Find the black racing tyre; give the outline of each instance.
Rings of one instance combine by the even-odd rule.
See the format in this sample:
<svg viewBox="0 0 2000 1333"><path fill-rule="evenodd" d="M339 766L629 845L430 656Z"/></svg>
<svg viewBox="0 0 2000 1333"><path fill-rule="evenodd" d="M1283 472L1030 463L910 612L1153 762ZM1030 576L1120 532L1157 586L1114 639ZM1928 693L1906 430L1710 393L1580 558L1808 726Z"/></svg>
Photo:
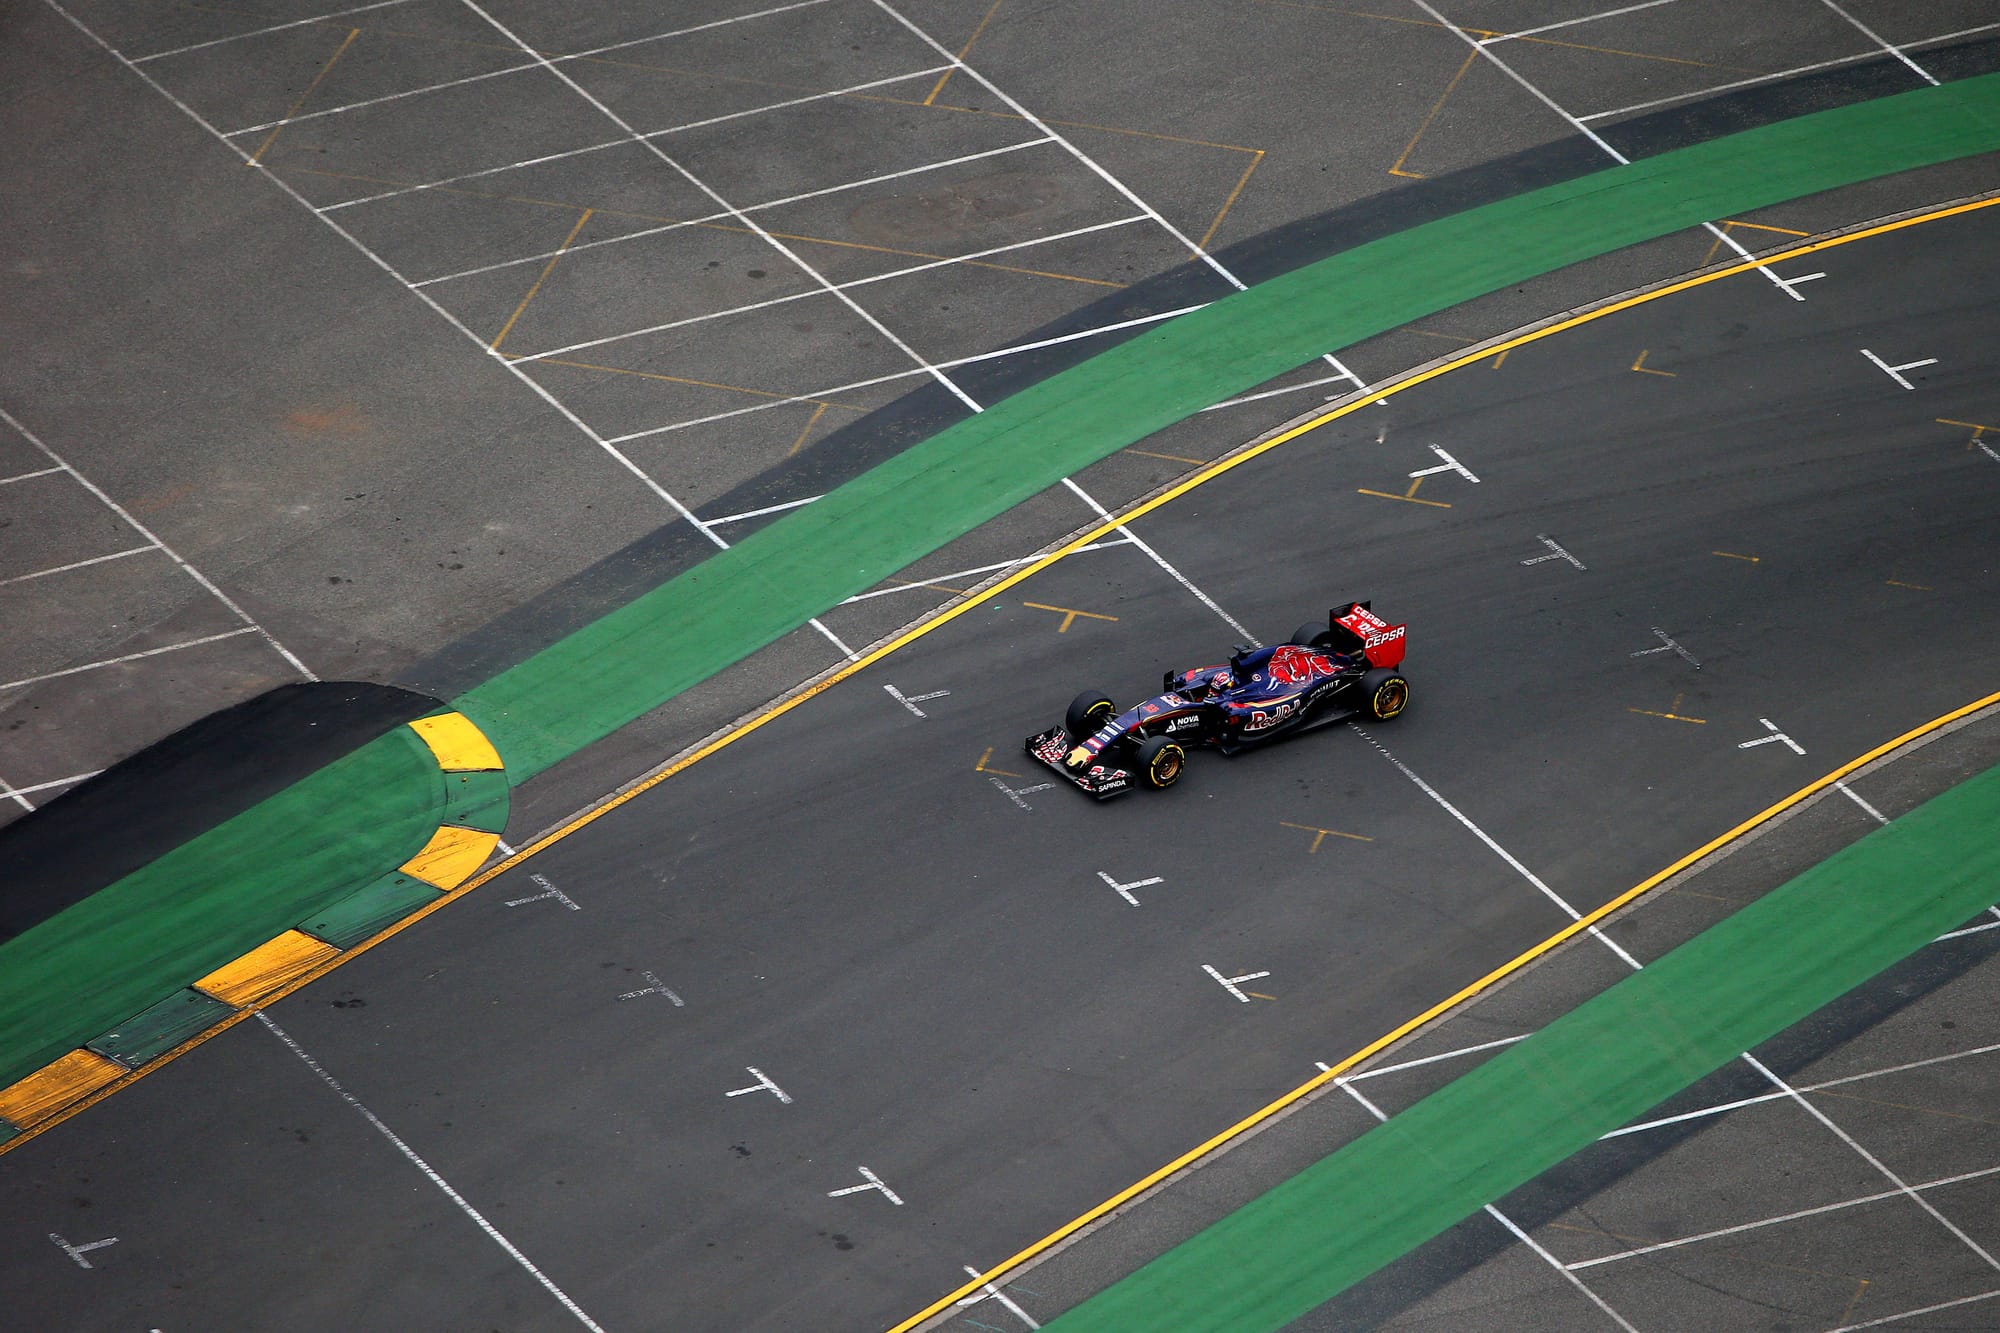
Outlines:
<svg viewBox="0 0 2000 1333"><path fill-rule="evenodd" d="M1081 742L1117 715L1117 710L1110 698L1099 691L1087 690L1079 694L1069 705L1065 715L1065 730L1073 741Z"/></svg>
<svg viewBox="0 0 2000 1333"><path fill-rule="evenodd" d="M1294 645L1308 647L1318 651L1326 651L1332 647L1332 638L1329 628L1323 624L1309 622L1299 626L1291 637L1288 642Z"/></svg>
<svg viewBox="0 0 2000 1333"><path fill-rule="evenodd" d="M1181 746L1168 737L1158 736L1143 740L1137 750L1137 760L1143 780L1154 789L1166 789L1180 778L1185 762L1185 752Z"/></svg>
<svg viewBox="0 0 2000 1333"><path fill-rule="evenodd" d="M1377 667L1366 672L1360 680L1361 710L1371 719L1382 721L1393 719L1406 709L1409 698L1409 682L1399 671Z"/></svg>

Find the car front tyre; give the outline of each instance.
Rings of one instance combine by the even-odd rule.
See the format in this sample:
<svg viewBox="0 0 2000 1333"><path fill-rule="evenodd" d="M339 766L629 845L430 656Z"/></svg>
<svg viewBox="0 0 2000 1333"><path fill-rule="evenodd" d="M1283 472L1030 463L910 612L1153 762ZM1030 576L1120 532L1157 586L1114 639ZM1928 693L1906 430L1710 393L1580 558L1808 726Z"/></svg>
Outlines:
<svg viewBox="0 0 2000 1333"><path fill-rule="evenodd" d="M1180 745L1166 736L1147 738L1138 748L1137 757L1141 773L1148 786L1162 790L1174 784L1180 777L1185 765L1185 752Z"/></svg>

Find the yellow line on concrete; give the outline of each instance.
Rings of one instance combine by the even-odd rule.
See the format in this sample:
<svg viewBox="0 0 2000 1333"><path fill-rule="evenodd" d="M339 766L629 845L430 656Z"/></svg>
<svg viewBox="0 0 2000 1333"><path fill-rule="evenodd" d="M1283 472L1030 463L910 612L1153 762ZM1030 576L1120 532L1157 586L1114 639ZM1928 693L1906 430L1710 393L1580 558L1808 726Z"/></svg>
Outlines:
<svg viewBox="0 0 2000 1333"><path fill-rule="evenodd" d="M1423 173L1405 172L1402 168L1443 107L1480 54L1478 48L1467 54L1464 62L1450 80L1442 93L1420 124L1418 128L1396 161L1389 169L1389 174L1416 179L1424 178Z"/></svg>
<svg viewBox="0 0 2000 1333"><path fill-rule="evenodd" d="M1004 0L994 0L992 4L967 41L957 54L956 59L962 62L968 57L973 47L982 35ZM956 71L955 67L946 70L942 73L928 96L924 100L923 105L931 107Z"/></svg>
<svg viewBox="0 0 2000 1333"><path fill-rule="evenodd" d="M489 346L490 350L497 351L522 314L538 293L541 287L594 213L594 209L585 208L555 254L551 256L548 262Z"/></svg>
<svg viewBox="0 0 2000 1333"><path fill-rule="evenodd" d="M1222 223L1237 201L1252 174L1260 163L1266 151L1259 149L1246 167L1207 230L1197 243L1198 248L1206 250Z"/></svg>
<svg viewBox="0 0 2000 1333"><path fill-rule="evenodd" d="M245 165L256 165L286 127L285 122L296 116L315 90L360 34L361 29L357 27L352 29L339 47L326 62L281 119L281 123L274 127L247 161Z"/></svg>

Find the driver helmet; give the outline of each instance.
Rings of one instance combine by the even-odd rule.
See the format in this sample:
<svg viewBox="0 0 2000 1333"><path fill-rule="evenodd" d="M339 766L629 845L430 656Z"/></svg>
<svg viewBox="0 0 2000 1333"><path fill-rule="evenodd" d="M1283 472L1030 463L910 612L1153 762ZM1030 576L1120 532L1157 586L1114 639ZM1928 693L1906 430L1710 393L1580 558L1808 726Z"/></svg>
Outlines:
<svg viewBox="0 0 2000 1333"><path fill-rule="evenodd" d="M1237 683L1233 674L1226 669L1217 671L1210 677L1208 682L1210 690L1217 693L1234 688Z"/></svg>

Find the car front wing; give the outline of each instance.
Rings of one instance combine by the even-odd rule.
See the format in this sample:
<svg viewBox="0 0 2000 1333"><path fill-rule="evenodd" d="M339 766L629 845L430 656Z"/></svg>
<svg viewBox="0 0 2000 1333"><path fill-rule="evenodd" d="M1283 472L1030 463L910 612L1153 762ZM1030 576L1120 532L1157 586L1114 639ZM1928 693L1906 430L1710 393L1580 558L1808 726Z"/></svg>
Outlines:
<svg viewBox="0 0 2000 1333"><path fill-rule="evenodd" d="M1059 726L1027 738L1025 745L1027 753L1066 780L1097 800L1107 800L1133 790L1137 784L1137 774L1102 755L1082 771L1072 770L1064 765L1064 758L1073 746L1065 729Z"/></svg>

